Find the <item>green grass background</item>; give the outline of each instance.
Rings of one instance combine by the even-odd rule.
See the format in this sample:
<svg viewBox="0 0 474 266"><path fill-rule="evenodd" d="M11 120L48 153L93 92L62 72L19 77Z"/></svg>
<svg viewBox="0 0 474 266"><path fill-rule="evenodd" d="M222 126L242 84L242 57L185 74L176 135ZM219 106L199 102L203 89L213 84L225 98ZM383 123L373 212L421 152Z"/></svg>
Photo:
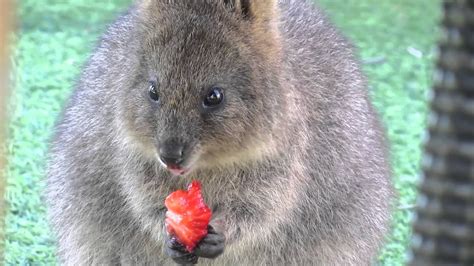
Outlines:
<svg viewBox="0 0 474 266"><path fill-rule="evenodd" d="M85 60L90 53L105 25L127 6L130 0L101 1L85 0L21 0L16 11L21 21L13 40L15 44L12 55L14 91L10 102L11 120L9 125L10 139L8 146L9 162L6 200L9 208L6 219L6 244L5 265L55 265L54 243L45 218L45 208L40 197L47 144L53 124ZM420 147L427 111L426 99L431 83L438 20L440 15L440 0L320 0L320 4L325 8L334 22L354 41L362 60L368 62L363 67L369 78L371 95L386 125L391 146L395 185L399 193L399 199L395 207L392 232L379 258L381 265L402 265L409 244L410 220L416 195L415 187L418 177L421 152Z"/></svg>

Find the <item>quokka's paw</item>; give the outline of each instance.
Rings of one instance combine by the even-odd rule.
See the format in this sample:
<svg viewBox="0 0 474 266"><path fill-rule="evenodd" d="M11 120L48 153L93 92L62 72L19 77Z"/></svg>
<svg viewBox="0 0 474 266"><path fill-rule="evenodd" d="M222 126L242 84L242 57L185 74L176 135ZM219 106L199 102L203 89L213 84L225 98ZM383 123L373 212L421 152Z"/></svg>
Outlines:
<svg viewBox="0 0 474 266"><path fill-rule="evenodd" d="M225 238L224 234L216 232L214 228L210 224L208 227L208 233L198 244L195 249L193 253L200 257L213 259L217 257L223 253L225 248Z"/></svg>
<svg viewBox="0 0 474 266"><path fill-rule="evenodd" d="M196 254L188 252L184 246L178 242L178 240L174 237L169 237L166 241L165 249L165 253L174 260L177 264L182 265L197 264L198 258Z"/></svg>

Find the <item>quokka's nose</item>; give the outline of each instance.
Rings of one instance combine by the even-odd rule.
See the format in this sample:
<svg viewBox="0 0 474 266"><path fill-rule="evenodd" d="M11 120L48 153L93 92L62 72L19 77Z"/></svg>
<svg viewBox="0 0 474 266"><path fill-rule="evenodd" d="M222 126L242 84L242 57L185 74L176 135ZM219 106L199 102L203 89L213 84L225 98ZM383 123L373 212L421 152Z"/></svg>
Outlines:
<svg viewBox="0 0 474 266"><path fill-rule="evenodd" d="M167 143L169 144L162 144L159 150L160 156L161 161L169 167L177 167L184 161L183 150L184 149L183 145L179 145L171 143Z"/></svg>

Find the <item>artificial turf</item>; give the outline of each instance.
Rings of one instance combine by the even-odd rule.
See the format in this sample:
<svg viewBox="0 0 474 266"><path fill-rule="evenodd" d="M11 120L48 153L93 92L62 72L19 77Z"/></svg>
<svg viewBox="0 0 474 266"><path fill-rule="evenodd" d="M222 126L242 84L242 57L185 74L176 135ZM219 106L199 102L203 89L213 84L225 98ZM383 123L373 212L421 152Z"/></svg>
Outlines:
<svg viewBox="0 0 474 266"><path fill-rule="evenodd" d="M14 46L12 54L14 90L10 102L11 121L9 125L10 138L8 144L9 163L6 199L9 209L6 218L6 232L5 265L55 265L54 243L45 218L45 208L40 196L43 185L45 155L53 124L65 99L69 94L82 65L108 22L127 6L130 0L101 1L85 0L58 1L52 0L18 0L17 14L20 20L17 31L13 38ZM380 265L402 265L409 244L410 220L416 195L415 185L418 179L421 154L421 144L427 113L427 97L431 82L437 27L440 11L440 0L320 0L320 5L325 8L333 21L354 41L370 82L371 96L385 124L391 145L394 183L400 197L395 205L392 231L379 258Z"/></svg>

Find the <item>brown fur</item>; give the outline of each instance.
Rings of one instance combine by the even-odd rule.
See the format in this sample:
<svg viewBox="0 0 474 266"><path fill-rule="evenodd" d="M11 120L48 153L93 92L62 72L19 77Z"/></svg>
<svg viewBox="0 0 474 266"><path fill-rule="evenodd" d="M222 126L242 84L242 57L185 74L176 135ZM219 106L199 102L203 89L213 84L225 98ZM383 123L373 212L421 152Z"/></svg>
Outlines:
<svg viewBox="0 0 474 266"><path fill-rule="evenodd" d="M139 2L110 27L87 65L58 126L52 146L48 174L48 201L50 218L58 238L60 261L68 265L93 264L155 265L173 263L163 252L165 196L195 179L202 181L204 198L214 212L211 224L226 236L226 251L215 260L199 259L199 263L221 265L257 265L266 264L289 265L367 265L374 259L387 231L392 190L384 137L375 113L368 99L365 81L347 43L316 8L302 0L229 1L221 0L145 0ZM185 163L194 170L184 177L172 176L158 161L159 144L168 138L188 144L189 159ZM226 101L223 108L211 113L203 113L199 108L203 90L217 84L225 90ZM160 104L150 103L146 96L149 79L157 80Z"/></svg>

